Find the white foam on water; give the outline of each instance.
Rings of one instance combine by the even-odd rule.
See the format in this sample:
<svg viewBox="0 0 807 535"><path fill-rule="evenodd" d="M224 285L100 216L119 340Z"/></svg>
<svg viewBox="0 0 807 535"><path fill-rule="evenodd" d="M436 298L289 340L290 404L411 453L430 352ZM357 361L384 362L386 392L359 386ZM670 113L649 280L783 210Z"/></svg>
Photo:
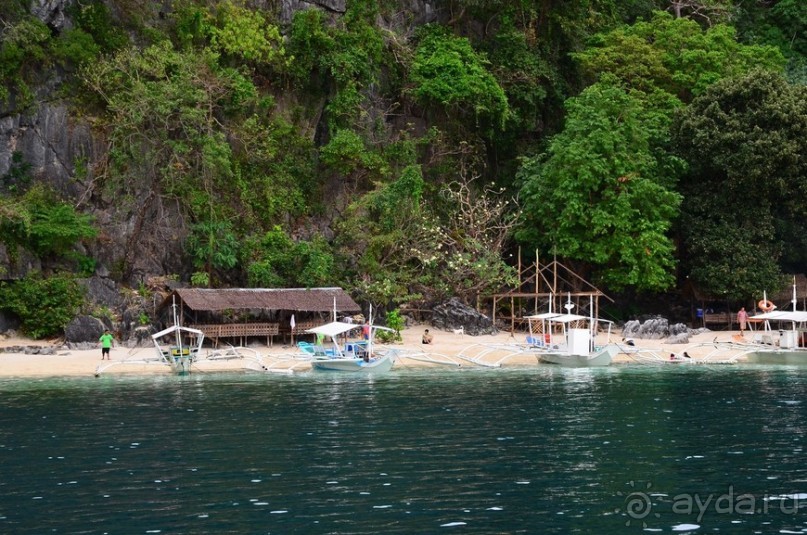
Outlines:
<svg viewBox="0 0 807 535"><path fill-rule="evenodd" d="M807 499L807 493L797 493L795 494L785 494L780 496L785 499L799 500L803 500Z"/></svg>
<svg viewBox="0 0 807 535"><path fill-rule="evenodd" d="M269 512L271 513L269 514L284 514L288 513L288 510L274 510Z"/></svg>
<svg viewBox="0 0 807 535"><path fill-rule="evenodd" d="M362 491L358 493L361 495L370 495L371 493L366 491Z"/></svg>
<svg viewBox="0 0 807 535"><path fill-rule="evenodd" d="M662 529L658 528L644 528L644 531L653 532L659 532L663 531Z"/></svg>
<svg viewBox="0 0 807 535"><path fill-rule="evenodd" d="M497 506L493 506L495 507L490 507L485 510L499 511L503 510L503 507Z"/></svg>
<svg viewBox="0 0 807 535"><path fill-rule="evenodd" d="M338 484L338 481L334 480L330 481L326 481L326 484L330 485L337 484Z"/></svg>
<svg viewBox="0 0 807 535"><path fill-rule="evenodd" d="M391 483L383 483L383 486L391 486Z"/></svg>
<svg viewBox="0 0 807 535"><path fill-rule="evenodd" d="M209 515L207 514L202 514L198 515L198 518L209 518Z"/></svg>
<svg viewBox="0 0 807 535"><path fill-rule="evenodd" d="M519 485L526 485L530 484L530 481L516 481L516 484Z"/></svg>
<svg viewBox="0 0 807 535"><path fill-rule="evenodd" d="M161 533L161 530L147 530L146 533Z"/></svg>
<svg viewBox="0 0 807 535"><path fill-rule="evenodd" d="M268 504L268 502L257 502L257 501L253 503L253 505L258 506L267 506Z"/></svg>
<svg viewBox="0 0 807 535"><path fill-rule="evenodd" d="M779 531L779 533L786 534L802 534L806 532L802 531L793 531L785 529L783 529Z"/></svg>
<svg viewBox="0 0 807 535"><path fill-rule="evenodd" d="M671 527L672 531L685 531L696 530L700 528L700 525L694 524L681 524Z"/></svg>
<svg viewBox="0 0 807 535"><path fill-rule="evenodd" d="M257 479L252 479L251 482L254 483L259 483L263 480Z"/></svg>
<svg viewBox="0 0 807 535"><path fill-rule="evenodd" d="M463 522L452 522L444 524L443 524L439 527L450 527L463 526L468 524L464 522Z"/></svg>
<svg viewBox="0 0 807 535"><path fill-rule="evenodd" d="M391 505L379 505L377 506L373 506L373 509L385 509L390 508L393 506Z"/></svg>
<svg viewBox="0 0 807 535"><path fill-rule="evenodd" d="M729 451L728 454L735 455L740 455L744 453L743 451Z"/></svg>

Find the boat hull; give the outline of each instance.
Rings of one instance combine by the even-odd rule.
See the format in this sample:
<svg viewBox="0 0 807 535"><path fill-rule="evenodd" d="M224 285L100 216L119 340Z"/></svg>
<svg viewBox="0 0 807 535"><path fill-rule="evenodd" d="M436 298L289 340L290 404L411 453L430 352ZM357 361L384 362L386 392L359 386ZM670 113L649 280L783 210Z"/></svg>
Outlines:
<svg viewBox="0 0 807 535"><path fill-rule="evenodd" d="M540 362L567 367L599 367L608 366L612 363L613 351L609 348L605 348L588 355L581 355L558 352L548 352L540 353L536 356Z"/></svg>
<svg viewBox="0 0 807 535"><path fill-rule="evenodd" d="M807 349L794 349L790 350L786 349L762 349L749 352L746 356L746 361L750 363L765 364L790 365L807 365Z"/></svg>
<svg viewBox="0 0 807 535"><path fill-rule="evenodd" d="M394 361L391 356L374 357L368 361L358 358L340 358L313 360L311 364L313 370L335 372L366 373L385 373L390 371L393 367Z"/></svg>

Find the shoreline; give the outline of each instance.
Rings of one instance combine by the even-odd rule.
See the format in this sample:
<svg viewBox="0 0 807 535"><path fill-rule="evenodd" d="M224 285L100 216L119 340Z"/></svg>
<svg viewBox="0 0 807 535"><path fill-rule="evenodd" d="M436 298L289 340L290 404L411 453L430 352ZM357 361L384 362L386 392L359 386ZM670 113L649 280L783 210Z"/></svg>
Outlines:
<svg viewBox="0 0 807 535"><path fill-rule="evenodd" d="M101 361L101 349L71 350L47 341L37 341L19 337L0 339L0 378L33 378L74 376L94 376L98 365L108 361ZM441 331L423 325L410 327L402 331L403 342L384 346L412 351L421 351L455 361L458 355L475 356L485 353L487 362L495 362L497 358L492 347L525 342L526 333L501 332L495 335L474 336ZM714 341L727 342L738 339L739 331L711 331L692 336L687 344L665 344L663 340L634 339L637 348L657 351L662 355L672 353L679 354L690 346ZM127 364L114 366L107 373L113 375L154 375L172 373L167 366L156 366L152 364ZM111 362L154 356L154 347L130 348L116 344L111 351ZM199 372L236 371L245 369L241 360L220 361L210 362L202 358L199 367ZM275 355L294 353L297 349L289 344L276 343L272 347L262 346L249 346L267 359ZM502 367L532 367L541 365L534 354L521 354L509 358L503 363ZM404 357L394 368L422 368L447 366ZM23 352L6 352L6 348L15 348L36 347L53 348L53 354L27 354ZM621 343L620 332L611 333L609 340L606 334L599 334L596 342L603 345L609 342ZM421 344L421 337L427 327L434 336L433 343L429 345ZM632 359L623 353L614 358L614 364L631 363ZM215 349L206 346L203 350L204 355ZM463 367L474 367L471 363L463 363ZM308 368L299 368L295 371L305 372ZM507 351L501 350L499 354L504 355Z"/></svg>

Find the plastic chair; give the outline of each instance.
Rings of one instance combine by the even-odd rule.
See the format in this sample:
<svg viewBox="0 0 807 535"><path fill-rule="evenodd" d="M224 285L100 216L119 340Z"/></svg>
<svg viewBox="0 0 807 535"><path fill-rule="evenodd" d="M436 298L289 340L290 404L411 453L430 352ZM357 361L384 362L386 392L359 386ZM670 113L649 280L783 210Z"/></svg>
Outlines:
<svg viewBox="0 0 807 535"><path fill-rule="evenodd" d="M301 341L297 343L297 345L298 349L307 354L314 355L316 354L314 345L308 342Z"/></svg>

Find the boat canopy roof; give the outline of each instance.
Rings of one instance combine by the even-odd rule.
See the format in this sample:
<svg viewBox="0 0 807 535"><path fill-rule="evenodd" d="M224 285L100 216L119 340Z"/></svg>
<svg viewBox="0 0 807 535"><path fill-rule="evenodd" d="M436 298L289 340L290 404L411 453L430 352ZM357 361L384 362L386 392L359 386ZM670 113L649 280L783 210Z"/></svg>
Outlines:
<svg viewBox="0 0 807 535"><path fill-rule="evenodd" d="M547 313L544 313L535 315L525 316L528 321L539 320L544 320L552 322L565 323L569 323L574 321L589 320L590 318L586 316L571 314ZM596 318L595 321L602 323L607 323L612 324L612 321Z"/></svg>
<svg viewBox="0 0 807 535"><path fill-rule="evenodd" d="M525 316L525 319L530 320L544 320L556 317L562 315L558 313L547 312L543 313L534 315Z"/></svg>
<svg viewBox="0 0 807 535"><path fill-rule="evenodd" d="M360 324L349 324L344 322L340 322L332 322L306 330L307 333L321 334L332 337L334 337L338 335L360 327Z"/></svg>
<svg viewBox="0 0 807 535"><path fill-rule="evenodd" d="M752 316L751 319L760 320L791 321L794 322L807 322L807 311L780 311L777 310Z"/></svg>
<svg viewBox="0 0 807 535"><path fill-rule="evenodd" d="M322 334L326 336L334 337L354 329L362 328L363 324L357 324L341 322L335 321L337 322L332 322L306 330L306 332L316 334ZM393 331L393 329L380 326L370 326L374 330L380 330Z"/></svg>
<svg viewBox="0 0 807 535"><path fill-rule="evenodd" d="M155 341L165 335L173 333L177 331L186 332L192 333L198 336L203 336L204 333L200 330L192 328L174 325L152 335L152 337Z"/></svg>

